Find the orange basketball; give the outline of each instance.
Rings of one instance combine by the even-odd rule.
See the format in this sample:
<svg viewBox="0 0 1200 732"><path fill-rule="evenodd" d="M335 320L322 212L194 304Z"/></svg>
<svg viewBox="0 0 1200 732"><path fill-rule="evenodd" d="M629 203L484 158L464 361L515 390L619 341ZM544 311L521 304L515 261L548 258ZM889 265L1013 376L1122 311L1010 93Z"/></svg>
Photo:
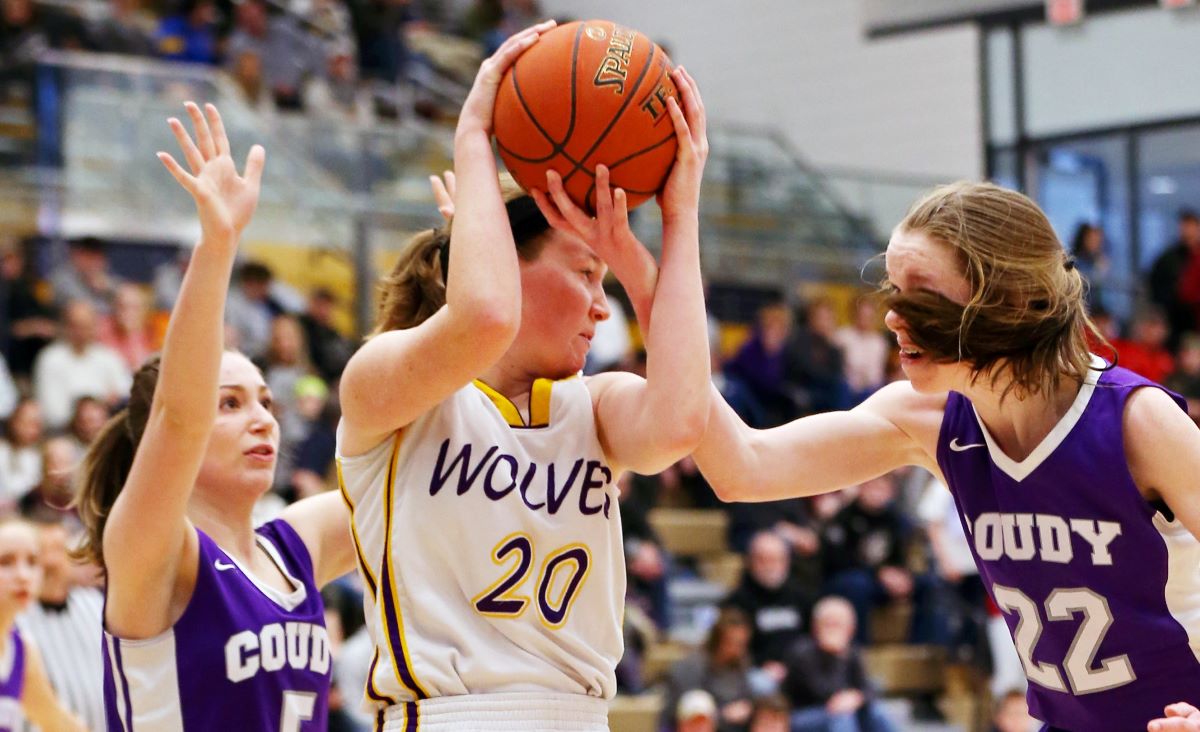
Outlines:
<svg viewBox="0 0 1200 732"><path fill-rule="evenodd" d="M666 101L678 92L669 75L673 65L662 49L639 32L608 21L592 20L561 25L544 34L507 72L501 81L494 114L494 128L500 155L516 181L527 190L546 188L546 171L552 169L561 174L566 192L579 206L591 211L595 201L595 167L602 163L610 169L611 186L625 189L630 209L659 192L675 159L677 144Z"/></svg>

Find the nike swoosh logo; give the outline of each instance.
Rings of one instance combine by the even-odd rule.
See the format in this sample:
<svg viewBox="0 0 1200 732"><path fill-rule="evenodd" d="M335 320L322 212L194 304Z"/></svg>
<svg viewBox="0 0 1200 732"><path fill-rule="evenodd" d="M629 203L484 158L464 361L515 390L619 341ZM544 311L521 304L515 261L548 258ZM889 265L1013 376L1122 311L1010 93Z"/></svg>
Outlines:
<svg viewBox="0 0 1200 732"><path fill-rule="evenodd" d="M215 568L219 571L225 571L235 569L236 565L223 563L222 560L218 559L214 563Z"/></svg>
<svg viewBox="0 0 1200 732"><path fill-rule="evenodd" d="M965 451L974 448L987 446L983 443L975 443L963 445L958 443L958 438L954 437L949 445L949 446L952 451L959 452Z"/></svg>

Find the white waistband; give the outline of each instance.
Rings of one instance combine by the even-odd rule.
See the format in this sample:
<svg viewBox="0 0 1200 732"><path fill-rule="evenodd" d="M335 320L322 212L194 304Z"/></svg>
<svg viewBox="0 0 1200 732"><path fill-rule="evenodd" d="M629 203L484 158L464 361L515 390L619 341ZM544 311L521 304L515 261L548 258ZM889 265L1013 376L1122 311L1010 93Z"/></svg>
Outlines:
<svg viewBox="0 0 1200 732"><path fill-rule="evenodd" d="M415 720L411 719L414 704L398 704L385 709L382 730L386 732L545 732L608 732L607 702L599 698L576 694L541 692L508 692L437 697L419 701L415 705Z"/></svg>

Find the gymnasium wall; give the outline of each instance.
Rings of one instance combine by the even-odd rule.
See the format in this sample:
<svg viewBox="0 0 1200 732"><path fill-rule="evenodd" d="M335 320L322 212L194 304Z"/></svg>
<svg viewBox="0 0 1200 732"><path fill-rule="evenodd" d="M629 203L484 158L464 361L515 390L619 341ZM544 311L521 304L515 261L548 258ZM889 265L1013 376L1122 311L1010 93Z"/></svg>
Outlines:
<svg viewBox="0 0 1200 732"><path fill-rule="evenodd" d="M861 4L847 0L695 0L685 2L642 0L541 0L547 14L577 18L602 17L628 24L667 44L674 60L687 66L701 84L710 116L718 122L776 126L787 134L800 153L818 166L894 172L942 178L979 177L983 171L979 92L978 29L965 25L868 42L863 33Z"/></svg>

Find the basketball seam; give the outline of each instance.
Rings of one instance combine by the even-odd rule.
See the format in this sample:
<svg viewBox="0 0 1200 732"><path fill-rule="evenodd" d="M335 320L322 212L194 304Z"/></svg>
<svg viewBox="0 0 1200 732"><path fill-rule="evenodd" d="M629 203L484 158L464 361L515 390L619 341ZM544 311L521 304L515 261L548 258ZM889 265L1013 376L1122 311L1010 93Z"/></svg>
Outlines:
<svg viewBox="0 0 1200 732"><path fill-rule="evenodd" d="M584 170L582 163L588 159L602 143L624 113L632 101L636 91L644 80L654 61L656 54L657 46L647 37L646 42L651 44L651 49L647 59L630 93L623 101L619 109L611 118L607 126L594 142L591 147L581 158L581 162L576 164L572 171L563 177L564 186L575 173Z"/></svg>
<svg viewBox="0 0 1200 732"><path fill-rule="evenodd" d="M565 154L564 146L571 138L576 119L575 88L575 77L577 65L578 48L585 24L581 23L576 32L572 54L571 89L571 104L568 128L562 142L557 141L544 129L535 115L526 102L520 87L517 74L518 69L515 64L512 70L511 80L519 103L537 130L552 146L552 152L544 158L536 159L527 158L515 154L497 138L497 144L516 158L525 162L543 162L561 154L565 157L574 165L578 166L577 162Z"/></svg>

